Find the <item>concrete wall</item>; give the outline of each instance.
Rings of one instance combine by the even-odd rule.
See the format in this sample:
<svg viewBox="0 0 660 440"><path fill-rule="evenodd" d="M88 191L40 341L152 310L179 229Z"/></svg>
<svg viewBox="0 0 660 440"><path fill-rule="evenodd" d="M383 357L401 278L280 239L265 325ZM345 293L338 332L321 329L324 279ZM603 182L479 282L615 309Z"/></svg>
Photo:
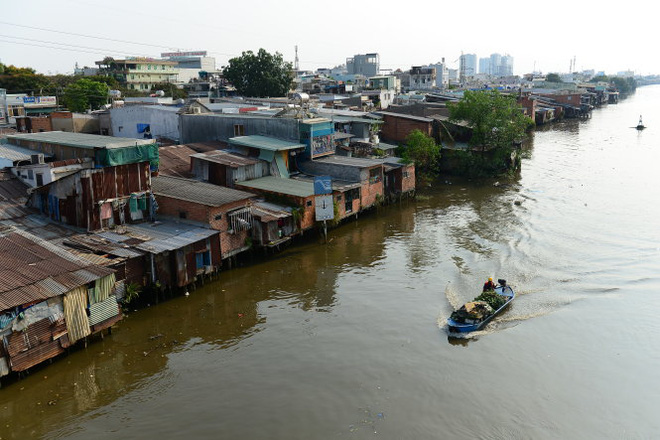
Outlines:
<svg viewBox="0 0 660 440"><path fill-rule="evenodd" d="M100 125L98 116L82 114L73 114L69 112L54 112L50 115L53 131L60 131L81 133L100 134Z"/></svg>
<svg viewBox="0 0 660 440"><path fill-rule="evenodd" d="M179 116L176 108L166 108L159 106L148 106L132 105L110 109L112 132L113 136L128 138L144 138L144 133L138 133L138 124L149 124L151 132L153 138L164 137L177 140L179 139Z"/></svg>
<svg viewBox="0 0 660 440"><path fill-rule="evenodd" d="M272 137L299 143L299 135L298 120L287 118L278 118L232 115L202 115L181 115L181 134L180 143L185 144L215 140L226 141L230 138L235 136L234 125L243 125L243 135L259 135Z"/></svg>

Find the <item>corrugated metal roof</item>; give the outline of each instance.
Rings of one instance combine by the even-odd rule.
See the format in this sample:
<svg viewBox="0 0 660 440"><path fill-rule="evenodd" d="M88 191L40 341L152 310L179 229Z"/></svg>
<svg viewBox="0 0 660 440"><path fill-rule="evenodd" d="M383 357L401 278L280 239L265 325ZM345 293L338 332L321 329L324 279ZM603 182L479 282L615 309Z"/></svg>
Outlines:
<svg viewBox="0 0 660 440"><path fill-rule="evenodd" d="M305 145L279 139L257 135L253 135L249 136L244 136L234 137L229 139L230 144L245 146L255 148L274 151L283 151L302 148L305 148Z"/></svg>
<svg viewBox="0 0 660 440"><path fill-rule="evenodd" d="M292 208L261 201L254 203L252 208L252 212L255 217L259 218L263 221L275 221L282 218L292 217Z"/></svg>
<svg viewBox="0 0 660 440"><path fill-rule="evenodd" d="M361 168L369 168L382 165L381 163L372 159L332 155L316 159L312 162L317 162L322 164L326 164L346 166Z"/></svg>
<svg viewBox="0 0 660 440"><path fill-rule="evenodd" d="M49 132L17 134L7 136L10 142L15 139L46 143L59 144L73 147L90 149L99 148L123 148L138 145L144 145L153 144L157 141L150 139L140 139L124 138L81 133L54 131Z"/></svg>
<svg viewBox="0 0 660 440"><path fill-rule="evenodd" d="M386 116L396 117L399 118L413 120L421 122L429 122L429 123L433 121L433 119L424 117L411 115L407 114L391 112L379 111L375 114Z"/></svg>
<svg viewBox="0 0 660 440"><path fill-rule="evenodd" d="M151 240L135 245L136 248L155 254L167 251L175 250L208 238L219 233L219 231L197 227L181 223L167 222L161 222L163 223L149 224L132 225L132 229L146 235L151 236Z"/></svg>
<svg viewBox="0 0 660 440"><path fill-rule="evenodd" d="M200 227L184 223L179 223L171 221L162 221L154 223L133 224L124 226L126 232L123 234L119 234L112 232L100 232L95 234L115 243L130 243L133 248L154 254L181 248L220 233L219 231Z"/></svg>
<svg viewBox="0 0 660 440"><path fill-rule="evenodd" d="M240 154L224 150L217 150L208 152L193 154L191 156L205 161L217 163L236 168L240 166L244 166L253 165L259 162L259 160L241 155Z"/></svg>
<svg viewBox="0 0 660 440"><path fill-rule="evenodd" d="M290 179L271 176L262 177L262 178L236 183L236 185L261 190L300 197L308 197L314 195L314 187L313 183Z"/></svg>
<svg viewBox="0 0 660 440"><path fill-rule="evenodd" d="M152 191L157 196L164 196L184 200L209 206L221 206L225 204L249 199L256 196L251 193L230 188L224 187L196 180L170 176L158 176L152 178Z"/></svg>
<svg viewBox="0 0 660 440"><path fill-rule="evenodd" d="M14 145L10 144L0 144L0 158L15 161L31 160L32 155L38 154L38 152L29 149ZM43 153L45 157L52 157L52 155Z"/></svg>
<svg viewBox="0 0 660 440"><path fill-rule="evenodd" d="M159 147L159 175L166 175L184 177L192 177L190 157L196 153L196 151L186 145L171 145L173 146Z"/></svg>
<svg viewBox="0 0 660 440"><path fill-rule="evenodd" d="M4 310L33 301L41 300L60 295L94 280L112 274L114 270L93 265L89 262L73 255L58 247L27 232L13 228L0 233L0 310Z"/></svg>

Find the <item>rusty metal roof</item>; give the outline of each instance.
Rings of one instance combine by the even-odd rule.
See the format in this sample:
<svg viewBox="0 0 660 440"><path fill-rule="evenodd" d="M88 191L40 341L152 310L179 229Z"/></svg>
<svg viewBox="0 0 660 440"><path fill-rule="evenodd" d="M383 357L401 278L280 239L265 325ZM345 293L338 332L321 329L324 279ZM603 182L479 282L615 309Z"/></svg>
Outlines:
<svg viewBox="0 0 660 440"><path fill-rule="evenodd" d="M159 147L159 174L163 175L183 177L193 177L191 170L191 161L190 156L198 153L187 145L171 145L173 146Z"/></svg>
<svg viewBox="0 0 660 440"><path fill-rule="evenodd" d="M20 229L8 228L0 232L0 310L6 310L16 306L35 301L43 300L60 295L102 277L112 274L114 270L94 265L87 261L77 257L57 246Z"/></svg>
<svg viewBox="0 0 660 440"><path fill-rule="evenodd" d="M201 160L222 164L235 168L241 166L254 165L260 161L257 159L248 157L237 153L224 150L216 150L208 152L194 154L191 156Z"/></svg>
<svg viewBox="0 0 660 440"><path fill-rule="evenodd" d="M25 216L30 211L24 206L27 200L27 192L28 186L22 182L16 177L8 171L4 170L0 170L0 220L12 219Z"/></svg>

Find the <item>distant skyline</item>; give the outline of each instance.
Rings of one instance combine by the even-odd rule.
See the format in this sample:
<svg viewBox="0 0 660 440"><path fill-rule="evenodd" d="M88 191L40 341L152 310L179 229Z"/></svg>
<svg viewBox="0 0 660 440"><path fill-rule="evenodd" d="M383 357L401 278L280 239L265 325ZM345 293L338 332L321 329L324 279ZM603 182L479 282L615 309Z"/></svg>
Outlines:
<svg viewBox="0 0 660 440"><path fill-rule="evenodd" d="M28 6L13 1L2 6L0 17L0 62L23 67L32 67L42 74L72 73L76 62L81 66L92 66L104 57L146 56L158 58L161 52L181 50L207 50L221 68L228 60L244 51L263 49L282 53L285 59L293 63L297 44L301 69L310 70L343 64L348 56L373 52L380 53L381 69L408 69L412 66L439 62L443 57L450 68L458 69L460 53L475 53L479 59L495 53L514 57L513 73L518 75L537 71L567 73L575 56L575 71L592 69L610 74L630 70L642 75L660 74L660 57L653 57L645 43L655 41L651 14L639 14L635 8L613 12L609 7L596 8L584 2L557 1L543 5L516 0L497 7L486 1L474 0L467 9L464 4L447 4L424 0L406 8L394 3L389 7L375 8L370 4L337 0L330 9L326 2L250 0L234 3L201 0L188 4L166 0L155 2L117 0L111 3L94 0L61 0L57 2L34 0ZM584 24L593 23L593 29Z"/></svg>

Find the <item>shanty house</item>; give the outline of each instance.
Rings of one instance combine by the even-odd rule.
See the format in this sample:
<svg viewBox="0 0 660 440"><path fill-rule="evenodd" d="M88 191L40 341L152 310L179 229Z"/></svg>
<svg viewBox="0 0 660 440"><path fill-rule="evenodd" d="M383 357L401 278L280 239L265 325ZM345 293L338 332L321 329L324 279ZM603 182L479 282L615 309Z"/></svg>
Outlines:
<svg viewBox="0 0 660 440"><path fill-rule="evenodd" d="M74 174L34 189L29 198L29 204L54 220L80 227L93 231L151 218L155 207L151 194L151 180L150 165L148 161L133 163L102 168L84 169Z"/></svg>
<svg viewBox="0 0 660 440"><path fill-rule="evenodd" d="M190 179L166 176L158 176L153 179L153 191L158 203L158 214L201 223L212 229L220 231L220 258L224 260L250 248L249 239L253 222L251 211L252 199L256 197L254 194L247 192Z"/></svg>
<svg viewBox="0 0 660 440"><path fill-rule="evenodd" d="M21 229L8 228L0 231L0 328L0 376L13 372L20 372L63 353L67 347L92 334L107 328L122 318L114 290L116 286L114 270L98 266L77 257Z"/></svg>
<svg viewBox="0 0 660 440"><path fill-rule="evenodd" d="M180 222L161 220L157 222L127 225L119 231L106 231L95 234L113 243L119 244L145 253L144 265L149 284L160 284L162 289L184 287L196 281L198 277L216 272L221 267L219 231Z"/></svg>
<svg viewBox="0 0 660 440"><path fill-rule="evenodd" d="M254 157L250 157L226 150L216 150L208 152L191 154L190 158L192 169L192 174L197 178L213 184L233 188L236 183L247 180L259 178L269 175L270 171L270 166L268 161Z"/></svg>
<svg viewBox="0 0 660 440"><path fill-rule="evenodd" d="M303 232L314 227L315 223L315 198L314 183L288 178L283 178L272 176L268 176L260 178L237 183L236 187L263 195L267 202L273 202L282 205L292 206L292 212L296 227L299 231Z"/></svg>
<svg viewBox="0 0 660 440"><path fill-rule="evenodd" d="M154 139L130 139L82 133L74 133L54 131L48 132L7 135L7 143L21 147L40 153L52 155L58 160L86 158L92 158L96 168L109 167L119 165L131 164L148 161L153 172L158 170L158 145Z"/></svg>

